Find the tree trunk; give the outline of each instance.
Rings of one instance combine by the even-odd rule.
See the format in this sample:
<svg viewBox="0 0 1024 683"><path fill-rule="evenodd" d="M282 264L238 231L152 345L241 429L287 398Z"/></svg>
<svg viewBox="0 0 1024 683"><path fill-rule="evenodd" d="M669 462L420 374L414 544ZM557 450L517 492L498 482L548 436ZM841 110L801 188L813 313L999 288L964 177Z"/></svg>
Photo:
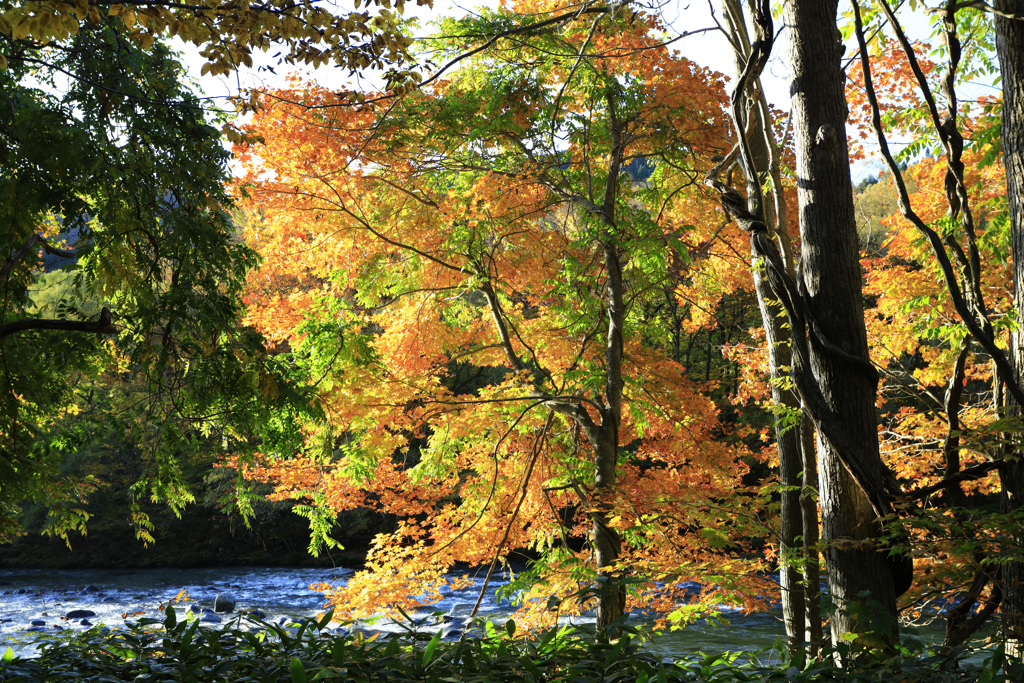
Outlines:
<svg viewBox="0 0 1024 683"><path fill-rule="evenodd" d="M804 568L806 554L800 537L805 535L804 506L801 497L803 458L800 428L791 421L801 410L799 399L791 388L783 388L788 382L788 368L792 365L790 334L783 309L765 278L759 256L752 247L752 267L756 295L767 344L773 405L778 409L775 428L782 492L780 496L780 576L782 607L787 639L791 654L803 647L810 625L806 620L810 613L806 602ZM753 164L758 174L771 175L776 193L780 187L777 158L778 151L771 125L762 114L768 110L759 81L748 92L760 105L749 110L753 125L741 127L752 131L749 142ZM731 40L738 50L734 51L734 63L737 79L741 78L751 51L751 42L740 0L720 0ZM784 200L775 203L774 227L790 276L794 276ZM817 513L813 505L813 536L817 538ZM748 197L748 209L756 211L760 207ZM761 177L747 179L761 185ZM817 592L817 579L815 575L815 596ZM771 226L773 221L767 218L766 223Z"/></svg>
<svg viewBox="0 0 1024 683"><path fill-rule="evenodd" d="M845 127L847 112L844 91L845 75L841 69L842 43L836 24L838 0L788 0L784 4L785 23L790 29L791 90L802 246L800 287L804 291L809 319L810 372L851 452L844 455L860 464L878 482L884 481L875 414L877 378L870 365L864 324L859 257ZM835 610L831 620L834 642L844 633L879 633L894 641L897 636L896 601L893 578L885 551L874 542L879 534L875 511L829 441L819 433L819 487L824 537L829 543L826 557L829 590Z"/></svg>
<svg viewBox="0 0 1024 683"><path fill-rule="evenodd" d="M615 484L618 453L618 433L621 417L624 381L622 375L623 343L623 330L625 314L621 257L614 243L604 243L603 247L606 273L605 297L608 323L605 353L606 359L606 393L601 425L593 427L588 435L595 450L595 482L593 495L595 511L591 513L594 554L599 580L596 616L596 634L598 639L618 635L609 627L625 613L626 588L619 583L619 573L616 566L621 550L621 540L617 531L609 526L607 510L611 507ZM614 227L613 214L610 208L605 214L605 219L610 228Z"/></svg>
<svg viewBox="0 0 1024 683"><path fill-rule="evenodd" d="M626 318L622 255L617 244L616 203L618 199L618 183L625 146L624 137L625 124L618 117L615 87L610 87L605 96L611 126L612 150L602 204L599 209L599 216L612 238L601 241L605 273L605 300L607 323L605 346L605 397L601 412L601 425L593 429L590 439L595 448L595 477L594 494L596 511L592 513L594 554L600 584L596 614L596 635L598 640L619 635L611 625L625 614L626 591L616 567L621 552L621 540L617 531L608 526L607 510L612 503L615 488L624 383L622 368L624 352L624 329Z"/></svg>
<svg viewBox="0 0 1024 683"><path fill-rule="evenodd" d="M621 551L621 540L616 530L608 526L607 510L610 506L609 497L613 495L617 454L617 428L605 429L603 425L600 429L602 436L595 448L595 483L593 500L596 510L591 513L594 555L599 581L595 615L597 639L601 640L617 635L609 630L612 624L625 614L625 588L618 583L619 575L615 567Z"/></svg>
<svg viewBox="0 0 1024 683"><path fill-rule="evenodd" d="M802 485L800 501L802 508L803 566L805 593L805 639L808 656L816 656L823 642L823 626L821 616L821 602L819 552L818 548L819 534L818 498L815 494L818 480L813 421L805 411L801 416L800 427L801 454L803 459L802 466Z"/></svg>
<svg viewBox="0 0 1024 683"><path fill-rule="evenodd" d="M791 362L788 328L783 327L785 317L755 261L755 287L769 351L769 368L772 381L771 389L773 404L786 412L777 415L775 430L779 461L779 473L782 489L781 498L780 577L783 613L788 643L792 654L803 647L805 641L806 619L804 578L801 566L804 553L800 537L804 534L803 511L801 503L802 456L799 425L793 426L792 417L800 413L800 405L791 389L782 389L776 380L789 378L787 370ZM817 533L817 520L815 514L814 525Z"/></svg>
<svg viewBox="0 0 1024 683"><path fill-rule="evenodd" d="M1014 274L1014 303L1019 321L1024 319L1024 19L1012 19L996 15L995 22L997 53L1001 70L1003 91L1002 140L1011 226ZM1016 559L1002 565L1002 622L1007 653L1019 657L1024 656L1024 562ZM1024 465L1019 460L1004 464L1000 470L1003 490L1003 505L1005 512L1018 509L1024 493ZM1019 327L1011 333L1010 352L1014 375L1010 380L1020 384L1024 381L1024 331ZM995 0L995 9L1010 13L1021 11L1020 3L1009 0ZM1019 415L1021 407L1014 404L1009 391L1006 400L1010 413ZM1024 535L1020 535L1011 551L1018 556L1024 543ZM1021 451L1021 439L1018 433L1014 439L1018 457Z"/></svg>

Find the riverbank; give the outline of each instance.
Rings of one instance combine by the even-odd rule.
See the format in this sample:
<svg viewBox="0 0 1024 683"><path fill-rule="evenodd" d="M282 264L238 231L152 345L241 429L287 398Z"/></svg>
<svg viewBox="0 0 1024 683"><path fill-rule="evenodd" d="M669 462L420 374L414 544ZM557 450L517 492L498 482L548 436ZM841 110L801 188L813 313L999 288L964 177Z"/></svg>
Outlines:
<svg viewBox="0 0 1024 683"><path fill-rule="evenodd" d="M193 568L223 566L344 567L357 568L362 566L372 537L372 531L360 525L351 525L346 533L340 526L334 536L344 547L313 557L308 552L309 531L306 521L293 514L278 515L272 520L254 519L248 529L243 521L199 506L189 506L178 519L165 508L154 508L151 514L154 542L147 545L137 537L133 528L123 519L110 516L90 520L87 536L70 536L70 549L64 540L35 533L26 533L10 544L0 546L0 568L98 569L103 568Z"/></svg>
<svg viewBox="0 0 1024 683"><path fill-rule="evenodd" d="M661 681L676 683L737 683L747 681L814 683L818 681L899 683L1008 683L1022 680L1024 670L1020 662L1008 662L997 652L989 651L982 665L971 664L953 657L936 657L921 648L898 653L871 651L857 652L856 665L842 669L832 651L826 650L820 659L789 658L778 650L715 653L707 648L682 650L669 657L646 647L645 639L629 637L596 642L588 630L549 631L522 639L513 622L492 623L477 637L447 639L443 633L408 631L366 638L362 633L338 632L324 620L310 621L295 629L263 623L268 638L236 626L209 631L196 620L187 621L169 613L166 618L105 633L94 629L50 647L32 657L9 656L0 657L0 680L12 683L76 683L81 680L229 682L261 680L298 683L325 678L341 683L440 681L446 680L491 681L513 680L555 683L611 681ZM849 645L842 648L849 662Z"/></svg>

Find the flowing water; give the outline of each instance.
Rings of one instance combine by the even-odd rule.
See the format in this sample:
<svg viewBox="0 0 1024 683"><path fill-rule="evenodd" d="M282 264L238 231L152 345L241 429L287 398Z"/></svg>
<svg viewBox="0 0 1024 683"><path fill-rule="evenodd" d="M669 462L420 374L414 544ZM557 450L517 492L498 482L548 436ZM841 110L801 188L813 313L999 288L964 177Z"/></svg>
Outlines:
<svg viewBox="0 0 1024 683"><path fill-rule="evenodd" d="M162 608L182 590L192 599L179 609L191 609L211 627L232 622L236 613L259 609L264 621L279 622L314 616L325 609L323 596L308 587L318 582L343 583L352 570L344 569L272 568L231 567L198 569L24 570L0 570L0 655L10 645L19 654L31 654L36 638L60 639L63 628L79 631L98 625L117 628L127 620L163 617ZM769 650L783 634L780 609L752 615L724 614L727 624L699 622L675 632L658 636L648 647L665 656L679 657L701 651ZM447 612L456 622L470 613L484 582L484 571L465 589L447 592L441 602L410 616L424 618L436 611ZM499 619L512 610L510 604L499 600L494 591L500 583L491 581L479 616ZM233 615L212 613L217 594L231 594L236 601ZM401 625L380 621L365 628L379 630L401 630ZM426 628L443 628L443 622Z"/></svg>

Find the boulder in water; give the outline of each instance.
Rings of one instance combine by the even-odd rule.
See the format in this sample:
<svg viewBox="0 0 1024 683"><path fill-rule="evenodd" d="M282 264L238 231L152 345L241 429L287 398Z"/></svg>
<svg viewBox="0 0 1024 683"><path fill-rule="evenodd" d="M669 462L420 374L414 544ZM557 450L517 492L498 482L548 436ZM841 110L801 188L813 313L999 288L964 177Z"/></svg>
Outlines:
<svg viewBox="0 0 1024 683"><path fill-rule="evenodd" d="M94 611L82 609L77 610L73 610L67 613L65 616L66 619L81 619L95 616L96 614Z"/></svg>
<svg viewBox="0 0 1024 683"><path fill-rule="evenodd" d="M234 610L236 602L234 595L227 593L220 593L215 597L214 604L214 612L231 612Z"/></svg>
<svg viewBox="0 0 1024 683"><path fill-rule="evenodd" d="M201 622L206 623L220 623L222 622L221 618L213 614L207 614L202 617Z"/></svg>
<svg viewBox="0 0 1024 683"><path fill-rule="evenodd" d="M46 622L42 620L34 620L30 622L30 625L36 627L41 626L45 626Z"/></svg>

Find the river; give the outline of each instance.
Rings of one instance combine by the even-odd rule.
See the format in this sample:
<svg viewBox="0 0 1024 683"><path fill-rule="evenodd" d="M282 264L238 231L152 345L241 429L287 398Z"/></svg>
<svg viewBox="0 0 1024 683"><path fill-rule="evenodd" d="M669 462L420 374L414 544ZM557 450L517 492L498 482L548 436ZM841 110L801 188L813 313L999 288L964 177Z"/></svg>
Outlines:
<svg viewBox="0 0 1024 683"><path fill-rule="evenodd" d="M352 571L347 569L271 568L231 567L195 569L23 570L0 570L0 655L10 645L18 654L31 654L33 640L60 638L60 629L83 630L95 625L122 626L126 619L162 618L162 607L183 590L192 598L179 609L196 609L212 628L230 622L239 611L260 610L265 620L274 622L317 615L325 610L323 597L307 587L319 582L342 583ZM657 636L648 647L662 655L677 657L700 651L717 652L728 650L769 650L783 634L780 610L743 616L738 613L726 613L727 626L701 621L678 631ZM446 593L441 602L411 616L423 618L438 610L460 617L469 614L483 584L483 570L468 588ZM498 618L512 610L509 604L498 601L494 591L500 583L491 582L480 615ZM234 614L211 614L216 595L230 593L236 601ZM398 624L379 622L371 627L380 630L400 630ZM77 610L92 612L93 616L67 618Z"/></svg>

